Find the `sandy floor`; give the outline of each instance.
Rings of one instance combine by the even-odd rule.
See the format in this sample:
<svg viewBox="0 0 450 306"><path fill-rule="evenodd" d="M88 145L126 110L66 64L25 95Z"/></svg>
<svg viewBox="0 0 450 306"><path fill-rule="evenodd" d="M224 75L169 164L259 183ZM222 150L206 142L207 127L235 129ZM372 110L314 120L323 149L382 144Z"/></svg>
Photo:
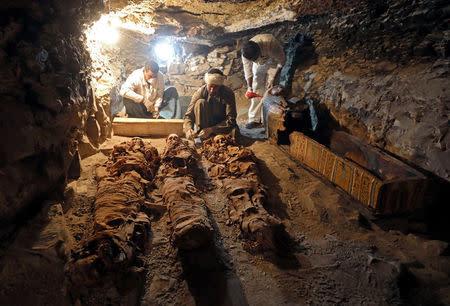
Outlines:
<svg viewBox="0 0 450 306"><path fill-rule="evenodd" d="M448 274L450 270L446 243L379 227L376 219L367 209L344 193L299 165L278 147L265 140L260 130L242 131L253 138L244 137L243 143L251 148L257 156L263 183L267 186L268 198L266 210L282 219L295 245L291 253L281 255L270 252L253 253L247 249L245 241L240 238L240 230L234 225L227 225L226 207L229 201L218 187L212 188L206 173L199 183L216 231L215 244L208 248L190 252L181 252L171 247L167 214L153 216L150 240L146 252L139 257L135 273L115 284L105 284L100 288L69 288L61 279L63 260L54 259L53 269L40 269L36 263L30 267L37 255L30 255L19 262L11 252L2 255L0 279L6 279L0 292L0 303L23 304L34 300L41 304L58 304L97 305L101 304L182 305L395 305L407 304L416 305L450 304ZM92 218L92 206L96 189L94 177L95 167L104 162L113 145L129 138L115 136L102 146L102 152L82 160L83 173L79 179L69 184L61 207L68 230L74 238L68 247L75 247L89 234ZM31 274L33 269L44 274L52 270L50 275L37 283ZM162 153L165 139L147 139ZM23 238L20 246L16 241L12 249L18 251L30 246L24 242L32 238ZM33 237L29 228L18 235L24 237ZM41 290L52 286L54 290ZM34 293L22 294L26 290Z"/></svg>

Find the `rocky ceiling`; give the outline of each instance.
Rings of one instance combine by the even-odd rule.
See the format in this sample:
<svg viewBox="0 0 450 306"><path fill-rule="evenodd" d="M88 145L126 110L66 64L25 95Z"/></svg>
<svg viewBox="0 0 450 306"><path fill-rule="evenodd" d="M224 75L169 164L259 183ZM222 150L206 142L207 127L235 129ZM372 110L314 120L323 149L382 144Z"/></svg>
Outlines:
<svg viewBox="0 0 450 306"><path fill-rule="evenodd" d="M113 15L118 16L123 23L130 23L137 24L142 31L153 29L155 35L165 35L183 37L185 40L201 44L211 45L229 42L236 38L237 34L244 34L256 29L288 21L296 21L299 17L313 14L318 15L332 12L333 13L345 12L350 10L361 1L356 0L350 1L334 1L330 0L318 1L287 0L283 1L270 0L244 1L235 0L227 1L203 1L173 0L166 1L160 0L148 0L129 4L131 1L117 1L111 0L108 5L108 9Z"/></svg>

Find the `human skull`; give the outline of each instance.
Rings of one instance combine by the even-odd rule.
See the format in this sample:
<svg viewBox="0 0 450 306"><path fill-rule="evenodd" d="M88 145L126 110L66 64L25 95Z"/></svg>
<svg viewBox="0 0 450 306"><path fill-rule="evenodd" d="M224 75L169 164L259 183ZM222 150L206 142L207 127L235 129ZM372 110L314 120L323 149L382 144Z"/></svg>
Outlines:
<svg viewBox="0 0 450 306"><path fill-rule="evenodd" d="M220 146L221 147L226 145L227 144L227 140L225 136L223 135L218 135L214 137L214 142Z"/></svg>
<svg viewBox="0 0 450 306"><path fill-rule="evenodd" d="M180 139L178 135L176 134L171 134L167 137L166 142L168 144L172 144L178 142Z"/></svg>

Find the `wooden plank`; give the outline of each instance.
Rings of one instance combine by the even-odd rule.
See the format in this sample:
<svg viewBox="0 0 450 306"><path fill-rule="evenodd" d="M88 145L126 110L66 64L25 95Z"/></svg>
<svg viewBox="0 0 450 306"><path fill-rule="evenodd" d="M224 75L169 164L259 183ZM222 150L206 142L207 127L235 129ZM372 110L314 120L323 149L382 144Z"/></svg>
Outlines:
<svg viewBox="0 0 450 306"><path fill-rule="evenodd" d="M133 118L123 118L115 117L112 124L114 135L125 136L167 136L170 134L176 134L180 136L184 135L183 130L183 119L155 119Z"/></svg>

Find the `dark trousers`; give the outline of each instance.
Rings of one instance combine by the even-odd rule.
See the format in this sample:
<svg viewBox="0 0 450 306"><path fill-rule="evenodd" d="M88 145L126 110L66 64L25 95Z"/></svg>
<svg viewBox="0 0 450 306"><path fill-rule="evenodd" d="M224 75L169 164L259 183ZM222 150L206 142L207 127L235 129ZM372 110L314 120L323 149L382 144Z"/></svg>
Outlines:
<svg viewBox="0 0 450 306"><path fill-rule="evenodd" d="M153 118L153 116L152 112L148 112L145 107L144 103L137 103L130 99L125 97L123 97L123 103L126 109L126 114L127 112L128 117L135 118Z"/></svg>
<svg viewBox="0 0 450 306"><path fill-rule="evenodd" d="M195 119L194 128L194 132L199 133L202 129L214 126L214 130L213 135L222 134L230 134L233 138L240 137L240 132L237 126L231 127L233 126L217 126L218 122L214 122L211 114L210 103L204 99L200 99L195 102L194 108Z"/></svg>
<svg viewBox="0 0 450 306"><path fill-rule="evenodd" d="M182 119L181 108L178 97L178 93L175 87L169 87L164 90L163 101L159 110L160 116L166 119ZM137 118L153 118L152 112L148 112L144 104L142 103L137 103L130 99L124 97L123 101L128 117Z"/></svg>

